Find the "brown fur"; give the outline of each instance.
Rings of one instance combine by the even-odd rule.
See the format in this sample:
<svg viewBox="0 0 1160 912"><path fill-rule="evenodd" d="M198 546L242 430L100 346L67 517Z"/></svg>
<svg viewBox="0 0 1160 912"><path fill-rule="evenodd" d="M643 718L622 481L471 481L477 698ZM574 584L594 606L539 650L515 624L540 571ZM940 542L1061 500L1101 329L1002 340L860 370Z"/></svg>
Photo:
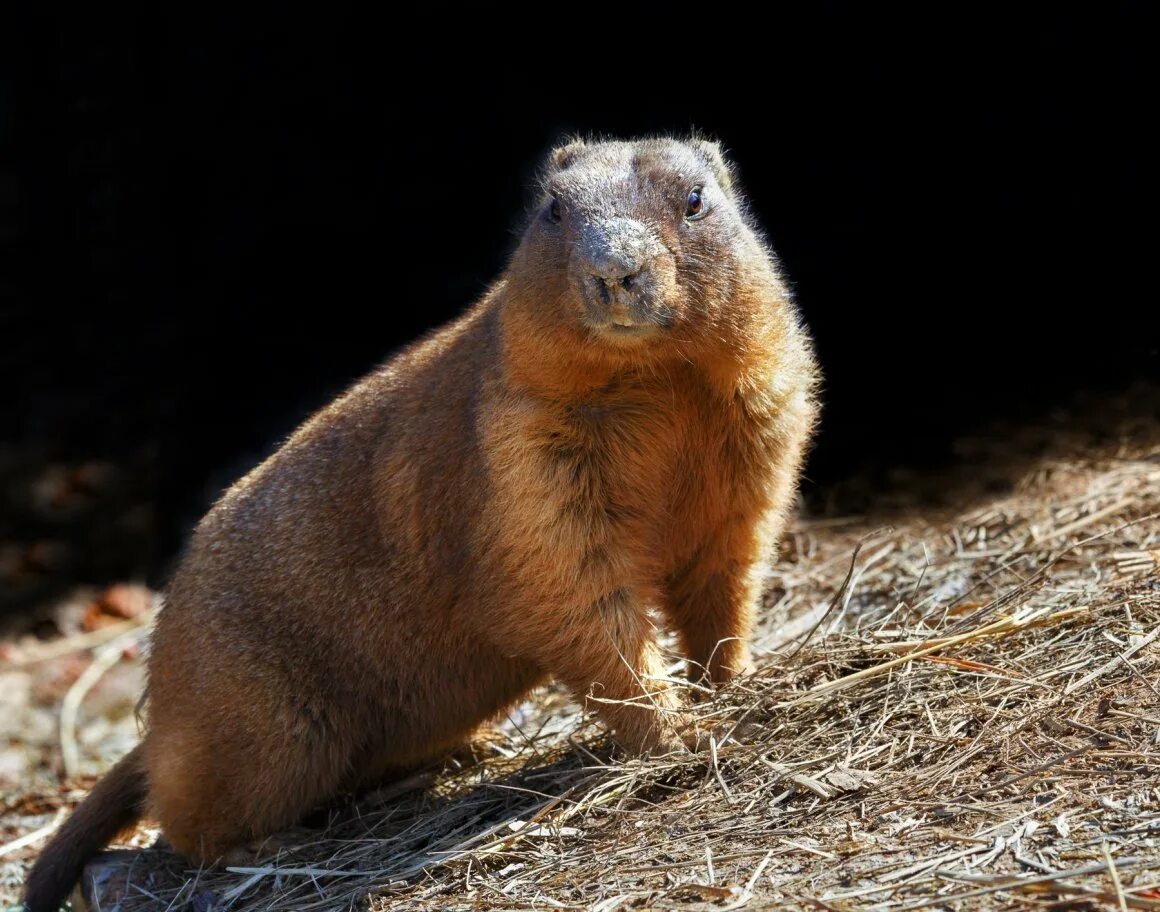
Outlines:
<svg viewBox="0 0 1160 912"><path fill-rule="evenodd" d="M677 701L663 681L652 608L676 628L690 661L716 683L750 667L747 641L763 578L790 503L815 414L815 368L809 345L769 253L747 221L727 166L710 142L571 143L548 158L543 199L503 277L462 318L404 351L307 422L277 453L230 489L203 520L168 591L150 654L148 735L139 749L143 765L117 766L47 849L30 879L30 905L39 912L75 877L77 863L130 815L106 806L136 804L131 775L173 847L194 862L212 862L232 848L290 825L331 796L440 755L551 675L588 700L624 746L634 751L674 749L689 736ZM611 249L646 264L630 279L593 280L593 264ZM708 215L685 220L687 195L702 185ZM548 207L553 196L561 207L558 224Z"/></svg>

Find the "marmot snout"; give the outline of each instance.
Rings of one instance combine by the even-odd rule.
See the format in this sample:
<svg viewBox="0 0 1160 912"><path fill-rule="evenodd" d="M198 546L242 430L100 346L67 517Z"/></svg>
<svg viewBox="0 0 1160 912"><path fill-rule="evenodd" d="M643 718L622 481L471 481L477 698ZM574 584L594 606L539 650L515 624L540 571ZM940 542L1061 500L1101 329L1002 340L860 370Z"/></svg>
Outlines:
<svg viewBox="0 0 1160 912"><path fill-rule="evenodd" d="M29 879L28 902L34 912L51 908L78 877L83 860L141 812L156 818L171 845L194 862L214 862L232 848L285 827L340 791L371 783L438 756L550 676L587 701L627 749L674 750L687 734L680 706L666 682L653 626L657 616L677 630L692 674L718 683L750 667L747 638L814 421L816 372L809 344L767 249L744 213L728 166L714 143L657 139L634 142L572 143L552 153L544 169L542 198L504 275L463 317L394 357L308 421L274 455L231 488L200 523L158 617L149 667L148 733L140 746L110 773L46 849Z"/></svg>
<svg viewBox="0 0 1160 912"><path fill-rule="evenodd" d="M585 305L588 324L597 330L636 326L666 326L670 300L676 293L676 267L674 257L645 223L631 218L584 218L583 223L571 245L571 267L575 285Z"/></svg>

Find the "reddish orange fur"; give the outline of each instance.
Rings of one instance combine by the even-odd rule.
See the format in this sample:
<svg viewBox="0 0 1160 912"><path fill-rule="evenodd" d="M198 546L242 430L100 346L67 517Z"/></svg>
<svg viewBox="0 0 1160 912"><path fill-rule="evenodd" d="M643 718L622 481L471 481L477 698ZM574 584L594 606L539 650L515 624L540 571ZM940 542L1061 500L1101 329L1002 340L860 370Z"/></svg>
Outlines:
<svg viewBox="0 0 1160 912"><path fill-rule="evenodd" d="M578 319L567 234L533 220L506 273L465 316L397 356L308 421L277 453L229 490L201 523L167 594L150 657L148 733L143 745L148 810L175 849L195 862L213 862L233 847L287 826L336 793L436 757L552 675L592 705L626 748L636 751L679 747L684 725L677 700L664 682L650 609L656 607L677 630L689 659L717 683L749 668L748 638L764 575L794 493L800 463L814 420L815 368L810 348L770 256L741 213L727 168L712 144L652 140L631 144L574 145L550 160L546 186L622 207L643 206L666 250L651 273L676 321L658 337L637 344L599 338ZM670 197L695 179L716 195L717 223L686 223L666 215ZM41 865L70 848L51 844Z"/></svg>

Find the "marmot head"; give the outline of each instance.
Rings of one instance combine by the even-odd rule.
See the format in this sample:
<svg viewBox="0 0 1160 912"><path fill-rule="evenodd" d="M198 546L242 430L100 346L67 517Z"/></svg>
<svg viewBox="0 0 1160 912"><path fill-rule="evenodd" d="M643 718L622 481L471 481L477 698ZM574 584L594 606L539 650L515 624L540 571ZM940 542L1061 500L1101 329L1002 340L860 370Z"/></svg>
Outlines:
<svg viewBox="0 0 1160 912"><path fill-rule="evenodd" d="M586 335L587 341L605 348L637 350L665 345L666 340L691 341L725 319L740 269L752 259L755 237L747 227L735 195L731 173L716 143L700 140L649 139L629 142L571 142L551 152L543 172L542 193L513 262L523 291Z"/></svg>

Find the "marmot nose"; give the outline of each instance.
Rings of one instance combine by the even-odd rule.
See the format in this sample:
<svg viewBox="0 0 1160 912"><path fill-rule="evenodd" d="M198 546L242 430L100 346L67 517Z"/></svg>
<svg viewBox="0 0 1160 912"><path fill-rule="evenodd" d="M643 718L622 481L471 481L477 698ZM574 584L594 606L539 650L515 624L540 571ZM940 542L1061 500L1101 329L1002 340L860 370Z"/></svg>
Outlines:
<svg viewBox="0 0 1160 912"><path fill-rule="evenodd" d="M632 290L642 270L641 259L635 256L615 255L606 255L593 258L589 264L589 272L598 287L610 290L620 288Z"/></svg>
<svg viewBox="0 0 1160 912"><path fill-rule="evenodd" d="M622 269L604 272L593 272L592 276L596 283L603 288L609 290L619 287L628 290L632 290L639 275L639 270L626 270Z"/></svg>
<svg viewBox="0 0 1160 912"><path fill-rule="evenodd" d="M603 218L594 220L583 227L579 236L578 252L583 262L582 268L588 275L592 286L603 294L622 290L633 291L639 283L638 279L646 269L654 251L654 243L649 228L641 222L626 218Z"/></svg>
<svg viewBox="0 0 1160 912"><path fill-rule="evenodd" d="M641 271L637 256L596 256L588 267L590 273L603 281L614 284L626 278L631 278Z"/></svg>

